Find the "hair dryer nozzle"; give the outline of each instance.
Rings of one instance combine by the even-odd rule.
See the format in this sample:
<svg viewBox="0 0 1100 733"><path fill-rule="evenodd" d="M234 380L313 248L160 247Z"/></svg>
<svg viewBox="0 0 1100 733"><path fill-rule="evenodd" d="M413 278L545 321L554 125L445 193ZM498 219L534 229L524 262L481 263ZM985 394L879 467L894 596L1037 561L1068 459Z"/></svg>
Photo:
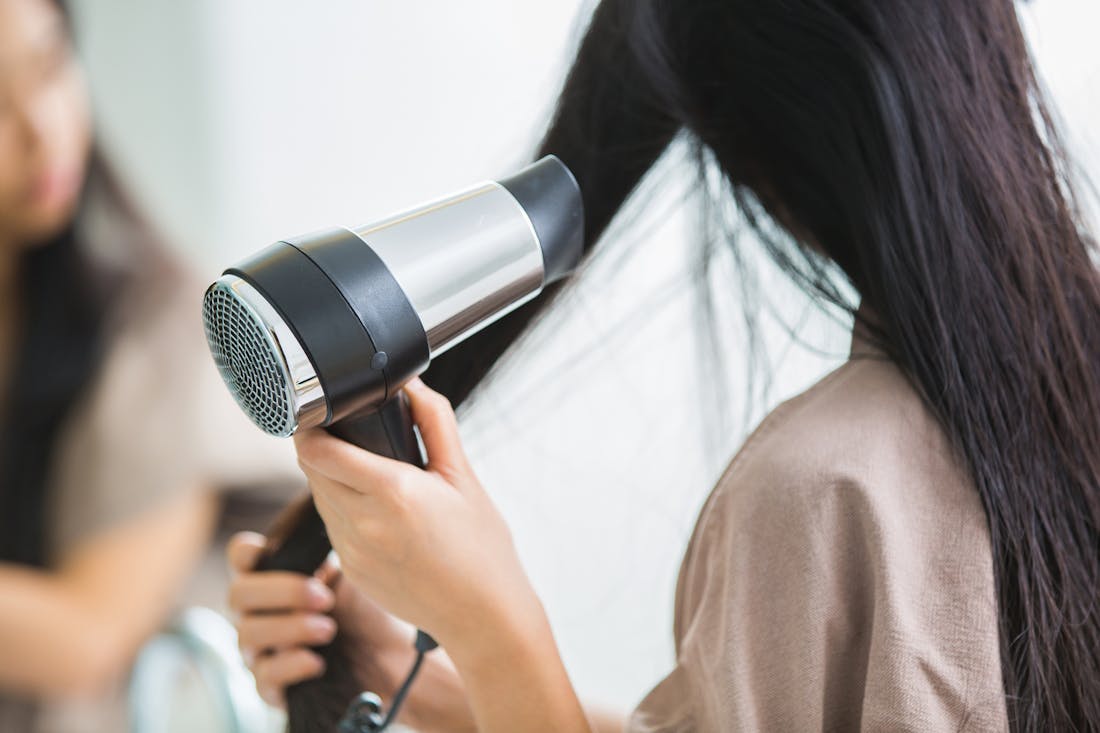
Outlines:
<svg viewBox="0 0 1100 733"><path fill-rule="evenodd" d="M548 155L514 175L500 181L500 185L509 191L524 209L534 228L542 249L544 265L543 284L548 284L568 275L577 265L583 252L584 232L584 210L579 186L570 169L555 156Z"/></svg>
<svg viewBox="0 0 1100 733"><path fill-rule="evenodd" d="M249 283L236 275L224 275L209 287L204 298L203 317L209 347L223 380L243 411L264 431L277 436L289 436L298 429L321 425L328 414L328 404L314 368L301 344L288 325L267 300Z"/></svg>

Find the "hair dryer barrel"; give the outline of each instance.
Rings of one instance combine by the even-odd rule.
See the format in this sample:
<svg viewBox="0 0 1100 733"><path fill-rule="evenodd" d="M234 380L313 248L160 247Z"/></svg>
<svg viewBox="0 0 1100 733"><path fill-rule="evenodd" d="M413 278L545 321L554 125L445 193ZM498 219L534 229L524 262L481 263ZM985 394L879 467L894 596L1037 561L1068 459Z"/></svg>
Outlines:
<svg viewBox="0 0 1100 733"><path fill-rule="evenodd" d="M579 189L569 170L557 158L547 157L516 175L500 182L489 182L374 223L351 229L382 258L421 318L432 358L537 295L543 286L567 274L576 265L582 249L583 219Z"/></svg>
<svg viewBox="0 0 1100 733"><path fill-rule="evenodd" d="M480 185L374 223L351 229L332 229L278 242L230 269L208 289L204 304L204 320L209 343L224 380L244 411L265 431L284 436L303 428L334 424L349 416L366 413L393 398L407 380L426 369L429 360L537 295L545 285L568 274L578 263L583 245L583 211L579 186L566 166L551 155L509 178Z"/></svg>

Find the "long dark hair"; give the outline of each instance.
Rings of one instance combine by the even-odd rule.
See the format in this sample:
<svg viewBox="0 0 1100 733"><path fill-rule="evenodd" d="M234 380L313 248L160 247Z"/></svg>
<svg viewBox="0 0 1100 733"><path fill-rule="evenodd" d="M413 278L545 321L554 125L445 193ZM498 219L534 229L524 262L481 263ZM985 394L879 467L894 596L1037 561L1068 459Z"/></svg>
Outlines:
<svg viewBox="0 0 1100 733"><path fill-rule="evenodd" d="M779 263L813 294L848 307L821 267L820 252L839 267L877 318L868 324L935 413L972 476L988 517L999 613L1002 671L1010 722L1016 731L1089 730L1100 728L1100 290L1094 243L1086 233L1072 193L1071 170L1041 91L1012 0L812 0L760 1L604 0L596 10L542 149L569 163L584 189L590 246L671 139L682 130L696 140ZM440 358L426 379L460 403L550 298L546 297ZM762 223L766 210L803 246L798 258Z"/></svg>
<svg viewBox="0 0 1100 733"><path fill-rule="evenodd" d="M999 613L1002 671L1010 724L1015 731L1094 730L1100 724L1100 300L1094 250L1074 203L1067 160L1041 93L1012 0L722 0L603 0L595 11L540 152L557 154L573 169L583 189L589 250L671 140L683 133L697 144L701 164L713 167L776 261L809 292L841 308L851 308L832 275L839 270L877 317L866 325L937 415L963 463L968 467L988 517ZM554 289L435 360L425 380L460 406L533 320L555 300ZM776 237L766 214L786 228L789 237Z"/></svg>

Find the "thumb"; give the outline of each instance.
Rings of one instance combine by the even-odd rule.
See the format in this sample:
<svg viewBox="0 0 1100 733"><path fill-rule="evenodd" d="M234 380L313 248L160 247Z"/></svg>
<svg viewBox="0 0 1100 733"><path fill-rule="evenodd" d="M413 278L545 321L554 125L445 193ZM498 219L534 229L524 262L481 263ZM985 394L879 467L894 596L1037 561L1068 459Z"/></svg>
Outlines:
<svg viewBox="0 0 1100 733"><path fill-rule="evenodd" d="M233 572L238 574L252 571L262 555L266 545L266 539L263 535L253 532L239 532L232 537L227 545L227 557L230 568Z"/></svg>
<svg viewBox="0 0 1100 733"><path fill-rule="evenodd" d="M445 396L431 389L417 377L406 384L405 391L409 398L412 415L422 437L428 457L428 467L450 480L468 472L468 462L462 446L455 414L450 402Z"/></svg>

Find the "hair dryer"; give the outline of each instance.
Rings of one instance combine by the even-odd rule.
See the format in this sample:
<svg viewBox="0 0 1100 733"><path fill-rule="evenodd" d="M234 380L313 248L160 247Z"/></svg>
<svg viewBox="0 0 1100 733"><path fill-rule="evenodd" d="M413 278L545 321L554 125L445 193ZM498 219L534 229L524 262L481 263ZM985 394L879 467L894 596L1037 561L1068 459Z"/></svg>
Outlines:
<svg viewBox="0 0 1100 733"><path fill-rule="evenodd" d="M331 229L278 242L228 270L205 292L203 318L209 345L223 379L243 411L262 429L279 437L318 426L367 450L421 466L423 461L402 385L428 367L431 359L537 295L544 286L567 275L580 260L583 241L583 210L580 189L568 168L554 156L547 156L508 179L480 184L450 196L361 227ZM332 548L313 502L306 502L279 533L283 538L263 559L257 569L313 573ZM435 645L426 634L420 634L418 651Z"/></svg>

